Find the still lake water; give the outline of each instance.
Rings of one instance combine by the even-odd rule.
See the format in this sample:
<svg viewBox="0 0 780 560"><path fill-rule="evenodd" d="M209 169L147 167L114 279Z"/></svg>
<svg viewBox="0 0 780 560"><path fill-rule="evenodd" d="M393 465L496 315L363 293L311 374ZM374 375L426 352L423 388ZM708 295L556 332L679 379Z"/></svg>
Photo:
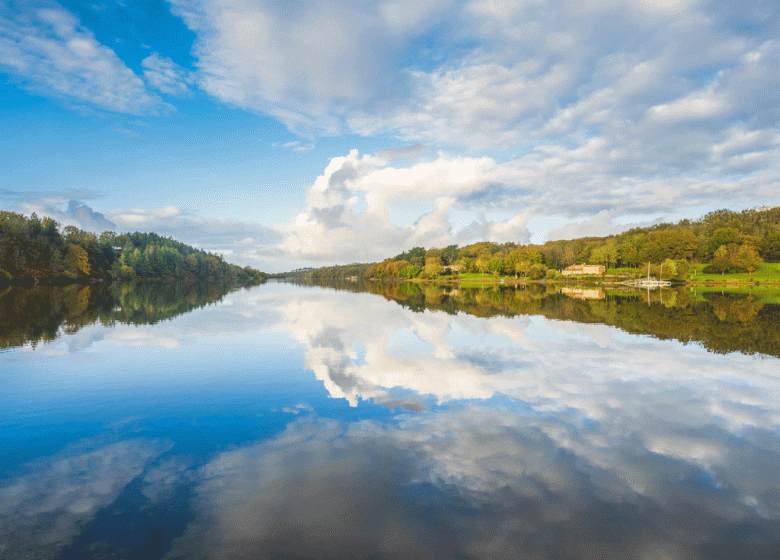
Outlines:
<svg viewBox="0 0 780 560"><path fill-rule="evenodd" d="M454 289L398 285L352 291L273 283L230 292L191 288L72 287L62 290L10 290L0 296L0 459L0 559L242 559L283 558L776 559L780 557L780 319L777 294L727 294L668 290L624 295L535 287L526 290Z"/></svg>

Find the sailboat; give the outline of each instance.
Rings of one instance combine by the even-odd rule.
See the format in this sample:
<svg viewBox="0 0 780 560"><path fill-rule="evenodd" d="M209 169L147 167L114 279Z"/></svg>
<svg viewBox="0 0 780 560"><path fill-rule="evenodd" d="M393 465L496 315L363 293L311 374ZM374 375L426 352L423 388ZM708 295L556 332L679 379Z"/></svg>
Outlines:
<svg viewBox="0 0 780 560"><path fill-rule="evenodd" d="M670 281L657 280L650 277L650 262L648 262L648 272L647 279L643 279L638 281L637 285L643 287L651 287L672 286Z"/></svg>

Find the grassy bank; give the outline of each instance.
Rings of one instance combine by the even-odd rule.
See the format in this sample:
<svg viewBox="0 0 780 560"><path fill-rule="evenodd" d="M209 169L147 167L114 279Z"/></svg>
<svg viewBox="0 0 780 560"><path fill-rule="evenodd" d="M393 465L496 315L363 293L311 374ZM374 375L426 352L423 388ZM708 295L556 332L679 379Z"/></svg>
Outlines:
<svg viewBox="0 0 780 560"><path fill-rule="evenodd" d="M753 283L758 282L762 284L767 283L773 283L780 284L780 263L763 263L756 271L751 274L746 272L742 273L708 274L702 271L707 265L699 264L693 265L691 271L690 279L688 283L692 285L718 283Z"/></svg>
<svg viewBox="0 0 780 560"><path fill-rule="evenodd" d="M683 284L691 287L704 286L734 287L759 284L780 287L780 263L764 263L753 273L739 273L709 274L703 272L707 264L692 264L688 280ZM414 279L410 281L417 282L455 283L465 286L471 285L476 286L486 284L497 284L513 285L539 281L526 278L516 278L512 275L501 275L495 276L488 273L465 273L458 276L443 276L433 280ZM585 276L563 276L559 274L544 281L548 282L568 284L596 284L611 283L616 284L630 278L641 277L641 269L621 268L608 269L606 276L591 275Z"/></svg>

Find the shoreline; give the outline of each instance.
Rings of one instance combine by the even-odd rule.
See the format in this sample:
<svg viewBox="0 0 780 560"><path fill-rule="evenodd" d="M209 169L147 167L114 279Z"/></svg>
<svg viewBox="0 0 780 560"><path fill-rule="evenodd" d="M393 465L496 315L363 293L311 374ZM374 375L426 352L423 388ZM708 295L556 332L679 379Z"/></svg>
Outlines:
<svg viewBox="0 0 780 560"><path fill-rule="evenodd" d="M477 284L515 286L533 284L539 284L573 286L602 286L631 288L636 286L623 285L623 280L612 280L608 277L592 277L563 280L559 278L555 279L545 279L533 280L525 278L516 279L507 277L501 278L440 278L434 279L424 279L418 278L406 279L396 278L374 279L365 279L374 282L406 282L426 284ZM671 288L682 287L757 287L780 288L780 281L743 280L736 278L727 278L723 280L687 280L683 282L672 282ZM357 283L357 279L345 279Z"/></svg>

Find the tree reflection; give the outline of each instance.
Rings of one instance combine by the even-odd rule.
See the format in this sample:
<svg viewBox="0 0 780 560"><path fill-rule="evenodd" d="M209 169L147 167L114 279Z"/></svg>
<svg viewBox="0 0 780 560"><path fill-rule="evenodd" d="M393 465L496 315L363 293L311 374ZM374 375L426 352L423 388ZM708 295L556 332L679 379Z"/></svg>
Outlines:
<svg viewBox="0 0 780 560"><path fill-rule="evenodd" d="M76 284L64 286L39 286L32 288L8 287L0 293L0 348L6 348L52 341L62 334L74 334L85 326L99 322L104 325L111 326L118 322L126 324L153 324L219 301L228 293L240 288L234 284L224 283L196 283L192 284L156 282L150 283Z"/></svg>
<svg viewBox="0 0 780 560"><path fill-rule="evenodd" d="M674 339L684 342L696 342L715 353L741 352L748 354L763 354L780 357L780 304L762 303L756 295L732 292L695 294L684 288L643 291L604 291L603 298L587 297L592 294L567 294L554 285L532 284L525 287L505 287L497 285L473 288L450 285L410 283L380 283L364 282L362 289L382 296L416 312L431 310L455 314L460 312L480 317L539 315L552 319L585 323L598 323L616 327L633 334L650 335L660 339ZM351 291L358 287L352 282Z"/></svg>

